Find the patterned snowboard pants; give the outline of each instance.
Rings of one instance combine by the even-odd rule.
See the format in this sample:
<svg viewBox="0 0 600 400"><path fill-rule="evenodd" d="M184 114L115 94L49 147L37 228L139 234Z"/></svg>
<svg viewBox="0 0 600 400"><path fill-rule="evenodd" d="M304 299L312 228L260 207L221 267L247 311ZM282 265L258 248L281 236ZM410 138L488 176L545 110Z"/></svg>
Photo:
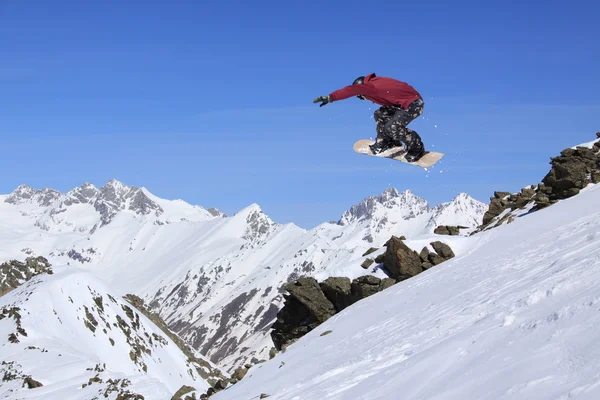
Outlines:
<svg viewBox="0 0 600 400"><path fill-rule="evenodd" d="M381 106L374 114L374 118L376 122L377 136L377 141L386 140L391 141L398 145L404 144L408 152L412 149L417 149L423 145L420 137L416 131L406 128L409 123L422 114L424 106L423 99L417 99L409 105L406 111L398 107L388 106Z"/></svg>

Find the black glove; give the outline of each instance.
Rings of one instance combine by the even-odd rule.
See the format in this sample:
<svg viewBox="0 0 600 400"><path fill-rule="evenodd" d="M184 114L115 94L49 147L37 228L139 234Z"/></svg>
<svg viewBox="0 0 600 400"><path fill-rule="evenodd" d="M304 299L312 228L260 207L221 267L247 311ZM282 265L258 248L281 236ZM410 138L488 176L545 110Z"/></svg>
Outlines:
<svg viewBox="0 0 600 400"><path fill-rule="evenodd" d="M321 96L314 99L313 102L314 103L322 102L322 104L320 104L320 108L321 107L331 102L331 100L329 96Z"/></svg>

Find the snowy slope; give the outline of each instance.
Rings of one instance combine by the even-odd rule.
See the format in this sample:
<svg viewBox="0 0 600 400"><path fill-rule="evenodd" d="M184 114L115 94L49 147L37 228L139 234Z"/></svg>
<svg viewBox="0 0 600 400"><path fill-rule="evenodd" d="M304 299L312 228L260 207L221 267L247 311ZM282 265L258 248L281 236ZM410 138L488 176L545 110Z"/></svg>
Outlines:
<svg viewBox="0 0 600 400"><path fill-rule="evenodd" d="M40 275L0 298L0 337L3 341L0 346L0 374L13 377L0 384L0 398L47 399L79 399L104 398L104 393L120 386L109 398L114 399L120 392L129 392L143 395L145 399L169 399L184 384L205 392L208 386L185 354L157 327L128 303L110 292L105 285L90 273L71 267L54 268L54 275ZM41 388L29 389L22 382L28 377L42 384Z"/></svg>
<svg viewBox="0 0 600 400"><path fill-rule="evenodd" d="M352 305L331 318L270 361L253 367L241 382L214 396L215 400L258 398L261 393L269 394L269 400L376 399L434 399L438 400L489 399L600 399L600 333L600 187L592 185L578 195L548 208L520 218L510 224L470 237L472 249L439 266Z"/></svg>
<svg viewBox="0 0 600 400"><path fill-rule="evenodd" d="M394 189L363 200L342 215L338 223L324 223L311 230L304 230L292 224L278 224L265 215L257 204L251 204L230 217L179 201L162 200L143 188L138 189L113 180L99 189L89 183L63 194L53 191L49 195L23 186L0 204L0 261L30 255L44 255L54 264L72 264L92 271L121 295L134 294L139 296L187 341L228 371L254 357L266 359L272 344L268 330L284 300L278 288L287 280L302 274L321 276L341 275L355 277L365 274L362 254L370 247L381 247L392 235L407 236L416 247L430 239L436 224L478 226L486 206L464 194L436 207L430 207L425 200L408 191L401 193ZM442 237L459 254L464 247L465 237ZM381 270L373 275L384 276Z"/></svg>

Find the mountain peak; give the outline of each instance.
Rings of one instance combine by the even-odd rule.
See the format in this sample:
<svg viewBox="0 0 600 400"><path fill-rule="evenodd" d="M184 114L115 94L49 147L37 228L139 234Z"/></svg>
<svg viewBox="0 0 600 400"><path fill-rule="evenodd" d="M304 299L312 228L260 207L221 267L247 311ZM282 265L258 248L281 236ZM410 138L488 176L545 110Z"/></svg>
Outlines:
<svg viewBox="0 0 600 400"><path fill-rule="evenodd" d="M462 192L457 195L449 202L440 204L434 208L434 216L432 216L428 225L428 230L433 231L438 225L447 225L475 227L481 224L484 215L488 208L486 204L479 201L467 194Z"/></svg>
<svg viewBox="0 0 600 400"><path fill-rule="evenodd" d="M40 190L37 190L27 185L23 184L13 191L5 200L6 203L12 204L33 203L43 207L49 206L54 201L60 197L61 193L53 189L48 188L44 188Z"/></svg>
<svg viewBox="0 0 600 400"><path fill-rule="evenodd" d="M7 198L5 202L13 204L22 200L30 199L35 193L35 189L27 185L23 184L15 189Z"/></svg>
<svg viewBox="0 0 600 400"><path fill-rule="evenodd" d="M396 188L392 187L391 187L389 188L388 188L379 196L382 201L385 201L392 198L398 197L401 195L400 194Z"/></svg>
<svg viewBox="0 0 600 400"><path fill-rule="evenodd" d="M240 220L243 220L246 227L242 238L249 240L255 240L265 236L270 232L272 227L276 225L263 211L259 205L255 203L253 203L242 209L235 214L234 214L233 218Z"/></svg>
<svg viewBox="0 0 600 400"><path fill-rule="evenodd" d="M409 214L420 214L422 210L429 209L428 203L422 198L416 195L411 190L406 190L400 193L397 189L390 187L377 196L370 196L361 201L359 204L354 205L342 215L338 223L341 225L348 225L356 221L366 219L372 219L379 209L409 209Z"/></svg>

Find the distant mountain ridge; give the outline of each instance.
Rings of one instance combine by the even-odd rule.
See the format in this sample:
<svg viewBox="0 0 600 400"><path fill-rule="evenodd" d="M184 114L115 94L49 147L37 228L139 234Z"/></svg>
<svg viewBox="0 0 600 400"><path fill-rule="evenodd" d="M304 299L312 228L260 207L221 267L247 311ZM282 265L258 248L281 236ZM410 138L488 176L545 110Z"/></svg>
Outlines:
<svg viewBox="0 0 600 400"><path fill-rule="evenodd" d="M371 247L379 247L393 235L406 237L421 249L419 238L433 235L436 225L460 225L474 228L480 224L487 207L464 193L448 202L433 207L410 191L399 192L391 187L379 195L365 198L341 214L337 222L321 224L309 231L291 223L281 224L274 221L256 204L251 204L230 216L179 200L164 200L146 190L111 180L101 187L86 183L63 194L49 188L38 190L22 185L11 194L0 197L0 261L30 256L45 256L54 265L73 264L93 272L123 296L130 294L138 296L187 342L225 370L230 371L252 357L266 358L272 345L269 330L283 301L280 285L298 275L328 276L333 274L355 277L365 273L362 254ZM385 273L376 270L372 273L383 277Z"/></svg>

